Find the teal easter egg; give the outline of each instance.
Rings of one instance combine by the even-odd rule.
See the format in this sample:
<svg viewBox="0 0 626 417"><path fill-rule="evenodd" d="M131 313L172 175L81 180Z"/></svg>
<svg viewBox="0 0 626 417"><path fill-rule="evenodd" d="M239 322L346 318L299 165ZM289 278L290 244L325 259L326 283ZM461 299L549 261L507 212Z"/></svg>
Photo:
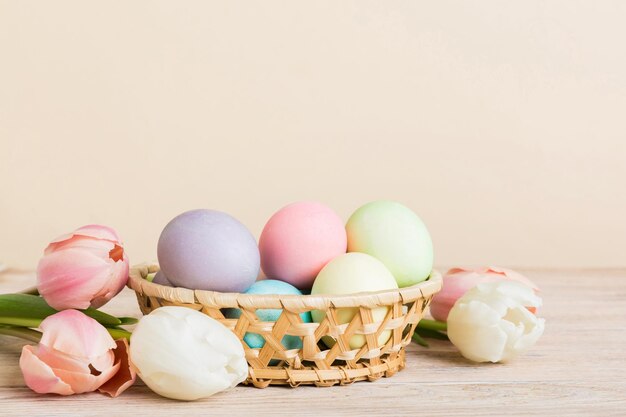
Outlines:
<svg viewBox="0 0 626 417"><path fill-rule="evenodd" d="M289 295L302 295L302 292L295 287L283 281L268 279L255 282L244 294L261 294L270 295L274 294ZM282 309L260 309L256 311L257 316L261 321L268 322L273 322L277 321L282 312ZM260 348L264 346L265 342L264 338L259 334L247 332L244 336L244 341L252 348ZM288 349L298 349L302 348L302 340L297 336L285 335L281 342ZM239 318L241 314L241 310L237 309L229 309L223 312L227 318ZM311 312L300 313L301 320L306 323L312 323Z"/></svg>
<svg viewBox="0 0 626 417"><path fill-rule="evenodd" d="M311 294L316 295L327 295L350 294L362 292L372 292L399 288L394 277L381 261L369 255L361 253L349 253L339 256L330 261L320 272L313 283ZM337 321L341 324L349 323L355 315L359 313L359 308L342 308L337 310ZM388 306L371 309L374 322L382 322L389 310ZM364 335L353 335L349 341L350 348L355 349L361 348L366 342ZM386 330L379 335L378 341L381 346L388 341L392 331ZM325 311L313 310L312 317L315 322L321 322L325 316ZM328 347L332 347L336 341L329 336L325 336L321 339Z"/></svg>
<svg viewBox="0 0 626 417"><path fill-rule="evenodd" d="M391 201L375 201L364 205L355 211L348 220L346 227L348 242L348 252L359 252L368 254L380 260L392 273L400 287L406 287L425 280L429 277L433 266L433 244L429 233L423 221L409 208L397 202Z"/></svg>

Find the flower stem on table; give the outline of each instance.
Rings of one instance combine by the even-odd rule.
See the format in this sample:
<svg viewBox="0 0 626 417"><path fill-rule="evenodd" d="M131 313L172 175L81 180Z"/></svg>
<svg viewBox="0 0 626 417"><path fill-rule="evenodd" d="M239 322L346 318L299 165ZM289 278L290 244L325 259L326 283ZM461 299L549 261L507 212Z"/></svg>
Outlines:
<svg viewBox="0 0 626 417"><path fill-rule="evenodd" d="M422 319L418 324L413 335L413 341L420 345L424 347L429 347L429 345L424 338L429 338L441 340L449 340L449 339L446 333L447 329L447 323L439 321L426 319Z"/></svg>
<svg viewBox="0 0 626 417"><path fill-rule="evenodd" d="M412 337L413 341L414 341L421 346L425 347L429 347L429 344L416 332L415 332Z"/></svg>
<svg viewBox="0 0 626 417"><path fill-rule="evenodd" d="M40 333L29 328L38 328L45 318L57 313L58 311L49 306L44 299L38 296L21 293L19 294L0 294L0 326L2 326L0 333L24 338L31 341ZM122 338L129 339L131 333L119 327L121 325L128 325L137 323L137 319L130 317L116 317L92 308L80 310L84 314L94 319L107 329L114 339L118 339Z"/></svg>
<svg viewBox="0 0 626 417"><path fill-rule="evenodd" d="M20 338L36 343L40 341L42 334L38 331L23 327L19 327L4 325L0 325L0 334L12 336Z"/></svg>
<svg viewBox="0 0 626 417"><path fill-rule="evenodd" d="M423 319L418 322L417 328L438 331L447 331L447 323L445 322L435 320Z"/></svg>
<svg viewBox="0 0 626 417"><path fill-rule="evenodd" d="M441 340L449 340L449 339L446 333L441 332L427 329L417 329L416 331L420 336L421 337L425 338L429 338Z"/></svg>

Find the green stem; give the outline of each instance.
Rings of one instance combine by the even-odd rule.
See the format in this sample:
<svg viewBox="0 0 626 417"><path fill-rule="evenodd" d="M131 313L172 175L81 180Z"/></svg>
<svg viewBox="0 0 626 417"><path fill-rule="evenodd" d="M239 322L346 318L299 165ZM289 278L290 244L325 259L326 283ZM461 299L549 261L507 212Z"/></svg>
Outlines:
<svg viewBox="0 0 626 417"><path fill-rule="evenodd" d="M17 337L33 342L37 343L40 341L42 334L38 331L22 327L17 327L0 325L0 334L12 336Z"/></svg>
<svg viewBox="0 0 626 417"><path fill-rule="evenodd" d="M113 338L115 340L123 338L125 338L130 341L131 332L126 331L126 330L115 328L106 328L106 329Z"/></svg>
<svg viewBox="0 0 626 417"><path fill-rule="evenodd" d="M11 317L0 317L0 326L20 328L38 328L43 320L37 319L19 318ZM115 339L125 338L129 340L131 333L123 329L117 328L113 328L105 327L111 336Z"/></svg>
<svg viewBox="0 0 626 417"><path fill-rule="evenodd" d="M447 324L448 323L434 320L423 319L418 322L417 328L419 328L438 331L447 331Z"/></svg>
<svg viewBox="0 0 626 417"><path fill-rule="evenodd" d="M414 341L421 346L425 347L429 347L428 343L418 334L416 333L414 333L412 337L413 341Z"/></svg>
<svg viewBox="0 0 626 417"><path fill-rule="evenodd" d="M121 321L120 325L128 325L137 324L139 320L137 318L133 317L119 317L117 318Z"/></svg>
<svg viewBox="0 0 626 417"><path fill-rule="evenodd" d="M428 329L417 329L416 332L417 333L423 338L431 338L440 340L444 340L448 341L449 339L446 333Z"/></svg>

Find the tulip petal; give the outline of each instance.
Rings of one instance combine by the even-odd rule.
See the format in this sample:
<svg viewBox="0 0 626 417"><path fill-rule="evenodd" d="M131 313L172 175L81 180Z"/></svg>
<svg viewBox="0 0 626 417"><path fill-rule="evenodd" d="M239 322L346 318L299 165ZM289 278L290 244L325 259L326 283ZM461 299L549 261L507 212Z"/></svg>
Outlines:
<svg viewBox="0 0 626 417"><path fill-rule="evenodd" d="M248 370L242 345L232 332L218 322L199 312L188 308L170 306L157 309L140 320L132 335L130 344L131 360L142 380L155 392L165 397L183 400L192 400L208 396L220 391L234 386L246 378Z"/></svg>
<svg viewBox="0 0 626 417"><path fill-rule="evenodd" d="M507 361L535 344L539 338L543 333L545 320L538 318L521 305L510 309L502 320L502 329L508 328L515 329L514 331L507 331L508 335L508 342L503 356L502 361Z"/></svg>
<svg viewBox="0 0 626 417"><path fill-rule="evenodd" d="M115 262L110 266L109 275L101 289L97 292L93 294L90 306L94 308L99 308L119 293L125 286L128 280L129 270L129 260L124 252L122 260Z"/></svg>
<svg viewBox="0 0 626 417"><path fill-rule="evenodd" d="M103 258L91 252L76 248L72 248L50 253L40 260L37 268L38 288L40 293L51 307L59 310L67 308L78 308L83 309L89 307L94 294L101 294L113 278L119 280L120 274L124 273L127 262L114 262L107 257ZM120 283L115 280L115 288L119 288Z"/></svg>
<svg viewBox="0 0 626 417"><path fill-rule="evenodd" d="M54 393L62 395L71 395L75 393L72 389L70 385L62 381L53 371L49 366L38 358L33 351L35 347L28 345L23 347L19 362L26 385L34 391L38 393Z"/></svg>
<svg viewBox="0 0 626 417"><path fill-rule="evenodd" d="M53 369L53 372L66 383L71 386L72 390L76 393L82 393L95 391L98 388L113 377L120 370L120 363L116 363L116 364L100 373L91 372L91 373L68 371L63 369Z"/></svg>
<svg viewBox="0 0 626 417"><path fill-rule="evenodd" d="M507 339L506 333L499 327L500 321L500 315L488 306L478 301L471 301L457 306L451 310L448 320L448 335L453 344L457 347L466 358L478 362L497 362L501 360Z"/></svg>
<svg viewBox="0 0 626 417"><path fill-rule="evenodd" d="M41 344L61 352L77 357L88 358L90 363L104 355L107 351L116 347L116 344L104 327L95 320L76 310L65 310L46 318L41 325L43 332Z"/></svg>
<svg viewBox="0 0 626 417"><path fill-rule="evenodd" d="M50 243L44 252L45 255L58 251L72 248L76 249L77 248L86 249L92 252L96 252L103 258L107 257L109 252L119 243L114 241L97 239L90 237L78 235L72 235L70 238L57 242Z"/></svg>
<svg viewBox="0 0 626 417"><path fill-rule="evenodd" d="M54 370L60 370L90 374L94 370L99 373L109 369L114 365L115 357L113 350L108 350L102 355L94 359L90 362L90 358L76 357L54 349L50 348L45 345L40 343L35 350L37 357L44 362Z"/></svg>
<svg viewBox="0 0 626 417"><path fill-rule="evenodd" d="M443 287L441 291L434 296L430 308L431 315L437 320L446 321L449 312L455 302L469 290L479 284L504 281L519 282L538 292L538 287L530 280L518 272L505 268L490 266L473 268L459 267L450 269L445 275L443 279Z"/></svg>
<svg viewBox="0 0 626 417"><path fill-rule="evenodd" d="M538 318L528 310L527 306L541 306L541 300L530 287L513 280L479 284L461 297L450 311L448 318L448 336L466 358L479 362L494 362L507 361L530 347L536 342L543 332L544 320Z"/></svg>
<svg viewBox="0 0 626 417"><path fill-rule="evenodd" d="M117 347L114 351L116 363L119 363L120 367L118 372L98 389L100 392L105 393L113 397L117 397L134 383L136 379L136 371L129 360L129 346L126 339L120 339L116 341Z"/></svg>
<svg viewBox="0 0 626 417"><path fill-rule="evenodd" d="M540 307L542 304L542 300L535 292L531 290L529 286L521 286L512 281L508 282L504 282L500 285L497 286L497 291L508 299L512 300L513 305L518 304L528 307Z"/></svg>
<svg viewBox="0 0 626 417"><path fill-rule="evenodd" d="M62 236L51 242L45 249L44 254L45 255L61 250L72 248L78 248L85 249L91 252L98 253L100 257L105 258L110 255L111 250L115 248L122 248L121 244L118 240L102 239L74 232L74 233Z"/></svg>
<svg viewBox="0 0 626 417"><path fill-rule="evenodd" d="M503 275L510 280L519 282L533 289L534 291L539 292L540 290L538 286L533 282L525 276L521 274L516 271L506 268L493 266L489 266L486 272L493 272L498 273Z"/></svg>
<svg viewBox="0 0 626 417"><path fill-rule="evenodd" d="M530 287L511 281L503 281L499 282L478 284L472 291L472 299L486 303L493 309L497 311L502 318L507 314L508 310L519 305L534 307L539 307L541 304L541 298L536 295Z"/></svg>
<svg viewBox="0 0 626 417"><path fill-rule="evenodd" d="M514 344L513 348L516 354L520 353L525 351L534 345L542 335L544 331L545 327L545 319L541 318L536 318L537 321L534 324L534 326L530 326L530 331L527 330L525 334Z"/></svg>
<svg viewBox="0 0 626 417"><path fill-rule="evenodd" d="M456 267L447 271L446 275L451 275L461 273L474 273L479 275L486 274L496 274L502 277L516 281L517 281L530 287L536 291L539 291L538 286L525 276L511 269L497 266L484 266L480 267Z"/></svg>
<svg viewBox="0 0 626 417"><path fill-rule="evenodd" d="M115 230L105 226L97 225L86 225L69 234L59 237L50 243L46 249L37 269L38 287L39 291L50 306L58 310L73 308L83 309L91 306L97 308L103 305L122 290L128 279L129 262Z"/></svg>
<svg viewBox="0 0 626 417"><path fill-rule="evenodd" d="M33 351L39 359L52 368L57 369L63 369L68 371L89 373L89 363L83 358L73 356L46 346L40 343L35 348Z"/></svg>
<svg viewBox="0 0 626 417"><path fill-rule="evenodd" d="M109 240L115 242L120 242L120 238L115 229L107 226L95 224L89 224L91 225L82 226L73 233L76 235L86 236L98 239Z"/></svg>
<svg viewBox="0 0 626 417"><path fill-rule="evenodd" d="M55 244L61 242L71 239L76 236L81 236L93 239L106 240L118 243L120 238L116 231L108 226L92 224L81 227L70 233L59 236L52 241L51 244Z"/></svg>
<svg viewBox="0 0 626 417"><path fill-rule="evenodd" d="M113 351L109 350L104 354L96 358L92 358L90 363L91 367L97 371L101 372L111 367L115 362L115 356Z"/></svg>
<svg viewBox="0 0 626 417"><path fill-rule="evenodd" d="M441 291L435 295L431 304L431 313L435 319L442 321L446 321L449 312L456 301L472 288L481 283L501 281L502 277L498 275L482 275L472 271L465 271L462 273L452 273L448 272L444 278L443 283L443 287Z"/></svg>

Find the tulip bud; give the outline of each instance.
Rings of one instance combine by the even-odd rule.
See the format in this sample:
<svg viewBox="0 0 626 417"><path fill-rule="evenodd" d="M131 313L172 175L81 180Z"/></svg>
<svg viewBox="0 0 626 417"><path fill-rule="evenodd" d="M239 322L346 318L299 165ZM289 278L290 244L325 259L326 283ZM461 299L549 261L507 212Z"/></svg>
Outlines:
<svg viewBox="0 0 626 417"><path fill-rule="evenodd" d="M210 396L218 392L232 388L247 378L248 368L241 342L231 331L217 321L204 314L186 307L166 306L157 309L140 319L131 337L131 360L141 378L149 388L161 396L181 400L194 400Z"/></svg>
<svg viewBox="0 0 626 417"><path fill-rule="evenodd" d="M58 310L71 308L78 309L84 309L90 307L99 308L120 292L128 281L129 262L118 235L112 228L98 225L88 225L80 228L70 234L59 237L49 244L37 268L38 290L49 305Z"/></svg>
<svg viewBox="0 0 626 417"><path fill-rule="evenodd" d="M95 320L76 310L65 310L45 318L39 327L44 331L40 342L37 346L27 345L23 347L20 359L20 366L27 386L37 393L54 393L64 395L69 395L93 391L97 389L115 397L132 385L135 379L135 371L130 368L128 360L128 346L125 339L114 341L105 328Z"/></svg>
<svg viewBox="0 0 626 417"><path fill-rule="evenodd" d="M544 331L545 320L536 317L527 307L540 307L541 299L527 286L516 282L504 281L479 284L470 290L458 300L450 311L447 322L447 329L448 337L459 350L464 357L476 362L494 362L506 361L525 351L535 344Z"/></svg>
<svg viewBox="0 0 626 417"><path fill-rule="evenodd" d="M443 277L443 287L441 291L434 296L430 306L431 315L437 320L442 321L446 321L450 310L457 300L461 297L469 290L478 284L489 282L512 281L520 282L538 292L538 287L526 277L515 271L505 268L490 266L492 267L464 268L454 268L449 270Z"/></svg>

